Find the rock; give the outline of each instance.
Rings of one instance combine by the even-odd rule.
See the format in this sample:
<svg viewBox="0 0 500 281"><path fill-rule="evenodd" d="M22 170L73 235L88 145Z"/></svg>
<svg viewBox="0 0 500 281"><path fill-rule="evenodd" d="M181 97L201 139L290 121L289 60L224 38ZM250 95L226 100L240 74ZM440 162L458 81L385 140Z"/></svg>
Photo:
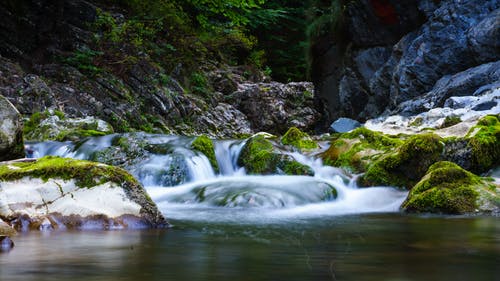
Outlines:
<svg viewBox="0 0 500 281"><path fill-rule="evenodd" d="M22 230L31 229L73 228L82 229L94 228L101 229L108 229L164 227L168 225L164 218L141 185L132 176L122 169L98 163L86 161L47 156L31 163L20 163L4 164L0 166L0 216L13 221L13 225Z"/></svg>
<svg viewBox="0 0 500 281"><path fill-rule="evenodd" d="M11 250L14 246L14 242L7 236L3 235L0 235L0 252L7 252Z"/></svg>
<svg viewBox="0 0 500 281"><path fill-rule="evenodd" d="M438 107L443 107L443 103L452 96L470 96L483 85L497 83L498 77L499 44L497 38L499 28L497 22L500 11L497 0L463 1L384 1L351 1L342 8L344 19L338 23L341 28L326 30L320 38L314 38L312 49L313 60L312 69L318 107L324 106L326 114L325 125L341 116L364 120L377 117L386 110L398 109L391 114L414 115ZM491 102L475 108L480 110L496 106ZM421 98L428 94L435 96L428 102ZM403 103L413 99L419 100L410 106ZM387 50L392 50L391 54L386 54Z"/></svg>
<svg viewBox="0 0 500 281"><path fill-rule="evenodd" d="M23 139L22 135L23 127L20 115L16 108L4 97L0 95L0 161L11 160L11 159L22 158L24 157L24 150Z"/></svg>
<svg viewBox="0 0 500 281"><path fill-rule="evenodd" d="M305 150L315 149L318 148L318 144L314 141L313 141L309 135L301 131L297 128L295 127L291 127L285 134L281 139L281 143L285 145L290 145L294 147L300 151Z"/></svg>
<svg viewBox="0 0 500 281"><path fill-rule="evenodd" d="M204 112L195 118L194 127L195 125L197 131L204 132L212 137L227 138L239 138L242 136L252 135L253 131L251 125L246 116L232 105L225 103L218 103L216 107Z"/></svg>
<svg viewBox="0 0 500 281"><path fill-rule="evenodd" d="M83 138L112 134L114 131L111 125L104 121L94 117L78 118L66 118L63 112L56 111L35 112L26 123L24 131L25 139L29 140L44 141L50 140L63 141L77 141Z"/></svg>
<svg viewBox="0 0 500 281"><path fill-rule="evenodd" d="M249 83L239 84L238 90L227 97L228 102L232 104L240 111L247 116L253 131L264 131L276 134L281 134L293 126L305 131L309 131L313 129L318 117L318 112L314 110L313 99L313 87L312 83L300 82L284 84L275 82L270 83Z"/></svg>
<svg viewBox="0 0 500 281"><path fill-rule="evenodd" d="M0 236L6 236L11 237L17 234L16 230L13 228L8 224L1 219L0 220Z"/></svg>
<svg viewBox="0 0 500 281"><path fill-rule="evenodd" d="M403 143L399 138L383 135L382 133L371 131L363 127L360 127L348 133L343 133L331 142L329 148L320 155L325 164L344 168L356 173L361 173L366 171L367 167L382 156L391 152Z"/></svg>
<svg viewBox="0 0 500 281"><path fill-rule="evenodd" d="M361 126L361 125L358 121L348 118L339 118L330 125L330 128L333 132L342 133L348 132L353 130Z"/></svg>
<svg viewBox="0 0 500 281"><path fill-rule="evenodd" d="M407 140L393 152L385 155L368 166L366 173L362 176L361 181L362 185L367 186L373 186L382 185L395 186L410 189L415 183L421 179L431 165L438 161L442 160L442 154L444 146L441 138L434 134L429 133L412 136Z"/></svg>
<svg viewBox="0 0 500 281"><path fill-rule="evenodd" d="M272 142L266 139L261 135L257 135L247 140L247 141L243 148L237 161L238 165L245 167L247 173L252 174L261 174L265 175L274 174L301 175L314 175L314 171L308 166L302 164L296 161L289 155L280 154L275 150Z"/></svg>
<svg viewBox="0 0 500 281"><path fill-rule="evenodd" d="M454 214L463 214L480 212L493 213L498 213L500 209L500 195L498 187L450 162L437 162L430 167L426 174L411 190L406 200L402 205L402 209L407 212L424 212Z"/></svg>
<svg viewBox="0 0 500 281"><path fill-rule="evenodd" d="M219 167L216 158L214 147L214 145L211 139L205 136L200 136L196 138L195 138L191 144L191 148L195 150L200 152L208 158L213 168L216 173L219 171Z"/></svg>

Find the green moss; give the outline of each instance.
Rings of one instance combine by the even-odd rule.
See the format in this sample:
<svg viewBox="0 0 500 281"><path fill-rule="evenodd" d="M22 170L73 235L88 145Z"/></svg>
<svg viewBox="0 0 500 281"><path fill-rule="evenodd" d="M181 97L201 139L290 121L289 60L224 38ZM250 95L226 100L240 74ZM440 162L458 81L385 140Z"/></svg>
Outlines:
<svg viewBox="0 0 500 281"><path fill-rule="evenodd" d="M423 212L442 213L459 214L473 212L478 208L479 189L487 188L488 184L479 177L463 169L457 165L451 162L442 161L434 164L429 168L427 174L415 186L410 192L402 207L405 211L412 212Z"/></svg>
<svg viewBox="0 0 500 281"><path fill-rule="evenodd" d="M219 170L218 164L216 159L214 147L212 140L206 136L199 136L193 141L191 145L192 149L196 150L204 154L209 160L215 172L218 172Z"/></svg>
<svg viewBox="0 0 500 281"><path fill-rule="evenodd" d="M456 116L447 116L444 121L442 125L441 124L441 128L445 128L450 127L459 123L462 121L460 117Z"/></svg>
<svg viewBox="0 0 500 281"><path fill-rule="evenodd" d="M295 147L300 150L314 149L318 148L318 146L316 142L311 139L309 135L301 131L297 128L295 127L291 127L285 134L281 139L281 143L285 145L291 145Z"/></svg>
<svg viewBox="0 0 500 281"><path fill-rule="evenodd" d="M423 123L423 119L422 117L419 117L415 118L411 123L410 121L409 126L416 127L418 127L422 125Z"/></svg>
<svg viewBox="0 0 500 281"><path fill-rule="evenodd" d="M282 161L278 164L278 168L280 168L285 174L290 175L305 175L312 176L314 175L314 171L308 166L292 160L293 161Z"/></svg>
<svg viewBox="0 0 500 281"><path fill-rule="evenodd" d="M338 135L336 139L331 144L329 148L321 156L325 164L339 167L343 167L356 172L364 172L369 164L377 159L382 155L392 150L403 142L397 138L390 137L378 132L372 131L363 127L360 127L350 132Z"/></svg>
<svg viewBox="0 0 500 281"><path fill-rule="evenodd" d="M136 179L123 169L94 162L56 157L50 156L46 156L33 162L25 163L17 163L0 166L0 181L8 181L17 180L25 177L38 178L46 181L52 178L59 178L65 180L75 179L77 186L82 188L87 187L87 188L108 182L123 183L131 183L135 185L139 184Z"/></svg>
<svg viewBox="0 0 500 281"><path fill-rule="evenodd" d="M245 167L248 173L253 174L269 174L273 173L275 167L278 161L277 157L273 152L273 146L271 142L261 135L257 135L249 139L241 151L240 156L238 160L238 164Z"/></svg>
<svg viewBox="0 0 500 281"><path fill-rule="evenodd" d="M500 126L499 115L488 115L479 120L476 126L472 128L467 137L468 141L468 146L472 152L472 166L471 170L478 173L484 172L493 167L500 165Z"/></svg>
<svg viewBox="0 0 500 281"><path fill-rule="evenodd" d="M425 174L427 170L432 164L441 160L441 156L444 146L440 137L431 133L427 133L413 136L407 140L392 153L386 155L377 160L369 166L366 173L361 179L361 183L368 186L377 185L386 185L410 188Z"/></svg>
<svg viewBox="0 0 500 281"><path fill-rule="evenodd" d="M23 131L25 135L28 134L38 128L38 127L42 120L46 119L49 115L50 114L46 111L44 112L36 112L32 114L28 120L24 122L24 126Z"/></svg>
<svg viewBox="0 0 500 281"><path fill-rule="evenodd" d="M69 130L61 131L55 138L56 141L78 140L78 139L90 137L94 137L103 136L113 132L105 132L93 130L77 129L75 130Z"/></svg>

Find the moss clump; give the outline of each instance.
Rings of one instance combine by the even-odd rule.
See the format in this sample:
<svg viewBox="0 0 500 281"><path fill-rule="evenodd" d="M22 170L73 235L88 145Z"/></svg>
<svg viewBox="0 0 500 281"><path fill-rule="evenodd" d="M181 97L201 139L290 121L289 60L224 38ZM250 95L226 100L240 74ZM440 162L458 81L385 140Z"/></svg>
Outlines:
<svg viewBox="0 0 500 281"><path fill-rule="evenodd" d="M318 146L316 142L311 139L309 135L303 132L297 128L295 127L291 127L285 134L281 139L281 143L285 145L290 145L295 147L300 150L316 149Z"/></svg>
<svg viewBox="0 0 500 281"><path fill-rule="evenodd" d="M459 123L462 121L460 117L456 116L447 116L443 122L443 124L439 127L441 128L445 128L450 127Z"/></svg>
<svg viewBox="0 0 500 281"><path fill-rule="evenodd" d="M123 169L89 161L70 159L51 156L47 156L37 160L34 162L9 164L0 166L0 181L8 181L17 180L25 177L40 178L45 181L54 178L59 178L65 180L75 179L77 186L82 188L86 187L88 188L108 182L123 183L131 183L136 186L139 185L136 179Z"/></svg>
<svg viewBox="0 0 500 281"><path fill-rule="evenodd" d="M212 140L206 136L199 136L193 141L191 145L192 149L196 150L204 154L209 160L215 172L219 172L219 167L216 159L214 147Z"/></svg>
<svg viewBox="0 0 500 281"><path fill-rule="evenodd" d="M273 144L262 135L256 135L248 140L242 150L238 159L238 165L245 167L247 172L250 174L277 174L300 175L313 175L314 173L311 168L296 161L291 156L275 153Z"/></svg>
<svg viewBox="0 0 500 281"><path fill-rule="evenodd" d="M412 136L407 140L394 152L386 155L377 160L369 166L366 173L361 180L361 184L369 186L376 185L386 185L410 188L425 174L427 170L432 164L441 160L441 156L444 146L440 137L431 133Z"/></svg>
<svg viewBox="0 0 500 281"><path fill-rule="evenodd" d="M403 142L397 138L389 137L381 133L372 131L366 128L360 127L350 132L339 135L331 144L328 150L321 154L321 156L325 164L334 166L347 168L356 172L364 172L369 164L383 155L392 150Z"/></svg>
<svg viewBox="0 0 500 281"><path fill-rule="evenodd" d="M472 166L471 171L478 173L484 172L493 167L500 165L500 126L499 115L488 115L479 120L476 126L472 128L467 137L468 141L468 146L472 152Z"/></svg>
<svg viewBox="0 0 500 281"><path fill-rule="evenodd" d="M434 164L429 168L427 174L415 186L410 192L402 207L406 212L425 212L455 214L460 214L474 212L479 205L478 202L479 194L478 190L488 188L488 185L479 177L463 169L452 162L442 161Z"/></svg>

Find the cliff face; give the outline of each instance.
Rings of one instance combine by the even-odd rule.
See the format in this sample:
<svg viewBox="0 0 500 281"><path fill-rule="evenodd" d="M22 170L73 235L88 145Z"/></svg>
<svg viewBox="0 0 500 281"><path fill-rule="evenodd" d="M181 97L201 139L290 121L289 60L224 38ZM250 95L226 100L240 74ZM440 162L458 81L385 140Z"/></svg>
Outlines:
<svg viewBox="0 0 500 281"><path fill-rule="evenodd" d="M413 114L421 112L430 108L413 106L411 110L400 103L420 99L430 92L443 96L433 98L443 102L433 104L431 108L441 106L450 95L445 96L443 88L443 80L458 73L470 70L474 75L482 77L480 83L464 79L459 83L455 80L453 91L454 96L472 95L479 87L497 82L500 78L497 71L493 71L489 68L476 68L481 65L500 60L499 26L500 2L492 0L403 1L387 0L361 0L357 1L344 1L344 9L340 19L341 29L317 39L312 49L313 63L313 76L318 104L324 104L325 125L341 116L362 120L373 118L385 112ZM489 72L478 74L477 70Z"/></svg>

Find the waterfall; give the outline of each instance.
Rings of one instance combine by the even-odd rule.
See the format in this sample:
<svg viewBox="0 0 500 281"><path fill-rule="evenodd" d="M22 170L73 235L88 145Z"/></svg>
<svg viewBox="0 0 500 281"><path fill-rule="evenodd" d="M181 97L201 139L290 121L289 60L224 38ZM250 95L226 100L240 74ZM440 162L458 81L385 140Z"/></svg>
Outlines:
<svg viewBox="0 0 500 281"><path fill-rule="evenodd" d="M323 165L320 158L295 152L284 152L299 162L312 168L315 176L286 176L282 175L262 176L247 176L244 168L237 165L237 160L242 149L245 144L245 140L214 140L215 155L219 168L219 173L215 172L207 156L190 148L193 138L176 136L155 135L140 133L130 133L91 138L78 143L64 142L48 142L28 144L37 158L46 155L53 155L98 161L120 166L127 170L143 184L153 199L168 218L188 220L246 222L275 222L292 217L301 218L372 212L393 212L397 210L408 193L387 187L357 188L356 177L346 175L341 169Z"/></svg>

